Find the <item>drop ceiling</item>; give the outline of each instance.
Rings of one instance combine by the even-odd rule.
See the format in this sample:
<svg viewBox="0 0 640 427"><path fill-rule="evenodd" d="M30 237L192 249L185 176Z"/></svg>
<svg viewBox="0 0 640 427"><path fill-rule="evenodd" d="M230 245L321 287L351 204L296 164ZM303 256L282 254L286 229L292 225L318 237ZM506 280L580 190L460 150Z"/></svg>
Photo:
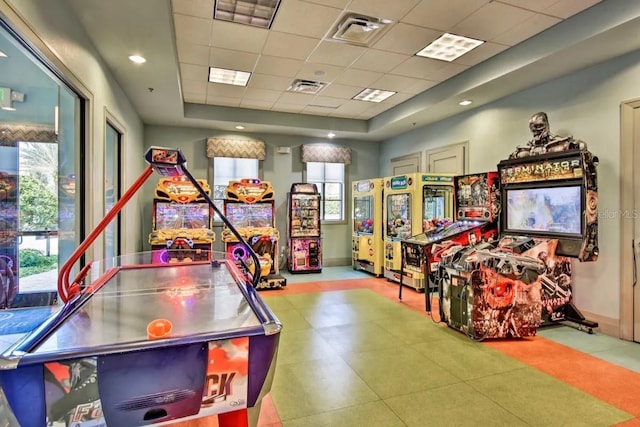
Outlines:
<svg viewBox="0 0 640 427"><path fill-rule="evenodd" d="M324 137L331 130L339 137L376 141L387 139L418 126L440 120L556 77L640 48L637 30L640 20L640 2L613 0L304 0L282 0L270 30L214 19L214 0L66 0L145 123L155 125L192 126L233 131L237 124L245 125L245 132L282 133ZM445 32L471 37L485 42L451 63L414 55ZM372 17L389 23L379 35L363 43L348 43L331 38L346 16ZM208 83L209 67L228 68L252 73L246 87ZM381 103L353 100L354 96L366 88L398 92ZM321 83L321 91L288 91L295 80ZM146 64L134 65L126 58L133 53L147 57ZM464 108L457 103L468 98L475 102ZM347 32L358 32L356 26Z"/></svg>

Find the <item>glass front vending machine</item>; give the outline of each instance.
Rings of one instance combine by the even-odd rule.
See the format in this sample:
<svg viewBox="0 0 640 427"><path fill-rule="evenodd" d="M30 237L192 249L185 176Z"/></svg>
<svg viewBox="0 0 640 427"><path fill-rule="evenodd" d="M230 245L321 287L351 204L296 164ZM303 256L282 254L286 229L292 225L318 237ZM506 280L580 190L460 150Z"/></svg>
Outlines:
<svg viewBox="0 0 640 427"><path fill-rule="evenodd" d="M353 204L352 265L354 270L363 270L373 274L377 277L382 276L384 271L383 226L383 196L384 178L379 178L356 181L352 183Z"/></svg>
<svg viewBox="0 0 640 427"><path fill-rule="evenodd" d="M322 267L320 207L320 200L321 196L315 184L307 183L293 183L288 196L288 253L287 258L288 270L292 273L302 273L321 272Z"/></svg>

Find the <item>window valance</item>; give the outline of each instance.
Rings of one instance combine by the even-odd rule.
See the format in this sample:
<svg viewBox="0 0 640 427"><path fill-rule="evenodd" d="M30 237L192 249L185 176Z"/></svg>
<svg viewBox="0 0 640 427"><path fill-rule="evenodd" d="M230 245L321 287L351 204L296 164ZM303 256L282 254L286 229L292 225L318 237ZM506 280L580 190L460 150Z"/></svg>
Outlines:
<svg viewBox="0 0 640 427"><path fill-rule="evenodd" d="M20 141L29 142L58 142L58 137L54 129L50 128L38 127L32 125L16 124L2 124L0 127L0 145L5 146L16 146L16 143Z"/></svg>
<svg viewBox="0 0 640 427"><path fill-rule="evenodd" d="M247 158L264 160L266 156L266 149L264 141L254 140L244 140L224 138L208 138L206 142L206 152L208 158L219 157Z"/></svg>
<svg viewBox="0 0 640 427"><path fill-rule="evenodd" d="M314 162L337 163L343 163L347 165L351 163L351 148L347 147L343 147L327 144L306 144L302 146L302 162Z"/></svg>

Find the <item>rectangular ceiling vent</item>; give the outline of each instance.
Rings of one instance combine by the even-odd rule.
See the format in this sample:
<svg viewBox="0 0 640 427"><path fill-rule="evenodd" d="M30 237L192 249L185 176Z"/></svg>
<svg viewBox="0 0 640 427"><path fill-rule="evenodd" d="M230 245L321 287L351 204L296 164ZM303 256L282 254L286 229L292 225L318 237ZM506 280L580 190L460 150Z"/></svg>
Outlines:
<svg viewBox="0 0 640 427"><path fill-rule="evenodd" d="M362 46L369 46L376 41L391 27L392 21L387 19L381 19L353 13L347 13L340 21L331 39Z"/></svg>
<svg viewBox="0 0 640 427"><path fill-rule="evenodd" d="M327 86L327 83L315 81L300 79L295 79L288 89L288 91L299 93L310 94L314 95L319 93L323 89Z"/></svg>

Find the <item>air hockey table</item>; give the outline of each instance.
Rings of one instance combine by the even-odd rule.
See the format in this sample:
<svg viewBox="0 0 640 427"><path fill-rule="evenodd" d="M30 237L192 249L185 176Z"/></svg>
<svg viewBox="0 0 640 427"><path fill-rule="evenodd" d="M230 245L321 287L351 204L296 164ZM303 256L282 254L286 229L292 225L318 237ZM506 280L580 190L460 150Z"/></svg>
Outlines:
<svg viewBox="0 0 640 427"><path fill-rule="evenodd" d="M262 299L253 285L259 278L259 268L255 276L222 253L213 252L210 261L158 263L151 251L86 264L71 283L65 281L73 264L122 206L114 207L61 269L58 286L63 305L29 333L16 335L15 343L3 347L0 356L0 425L31 427L77 427L162 425L217 415L220 427L249 426L250 411L259 409L262 398L271 388L282 324ZM131 198L128 191L121 199ZM142 180L133 186L141 187Z"/></svg>

